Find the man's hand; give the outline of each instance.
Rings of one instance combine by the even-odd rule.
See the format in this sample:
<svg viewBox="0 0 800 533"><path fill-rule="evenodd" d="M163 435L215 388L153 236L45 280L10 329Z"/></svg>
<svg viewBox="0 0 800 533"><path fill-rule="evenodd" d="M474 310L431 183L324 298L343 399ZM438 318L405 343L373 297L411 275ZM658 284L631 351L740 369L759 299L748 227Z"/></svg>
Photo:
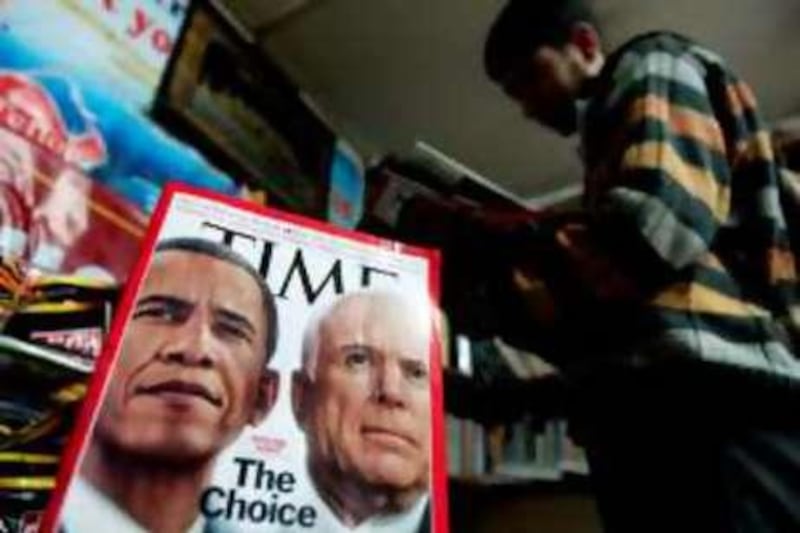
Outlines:
<svg viewBox="0 0 800 533"><path fill-rule="evenodd" d="M638 293L636 286L608 257L604 255L601 248L592 239L589 227L582 224L568 224L556 231L556 240L565 252L573 271L574 276L599 298L605 300L626 300L635 298Z"/></svg>

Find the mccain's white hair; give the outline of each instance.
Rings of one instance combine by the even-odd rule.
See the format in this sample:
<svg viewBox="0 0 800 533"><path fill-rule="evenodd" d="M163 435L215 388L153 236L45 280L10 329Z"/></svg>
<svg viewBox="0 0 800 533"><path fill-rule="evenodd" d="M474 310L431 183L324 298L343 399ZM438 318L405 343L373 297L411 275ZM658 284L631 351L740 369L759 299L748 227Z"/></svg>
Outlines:
<svg viewBox="0 0 800 533"><path fill-rule="evenodd" d="M420 318L425 324L430 324L431 312L431 306L430 302L421 298L412 298L398 291L384 288L380 289L366 289L349 292L326 302L313 310L306 324L302 342L302 354L301 369L309 380L315 381L320 343L320 334L322 327L328 318L341 306L354 299L371 297L378 298L385 298L396 301L407 309L419 310Z"/></svg>

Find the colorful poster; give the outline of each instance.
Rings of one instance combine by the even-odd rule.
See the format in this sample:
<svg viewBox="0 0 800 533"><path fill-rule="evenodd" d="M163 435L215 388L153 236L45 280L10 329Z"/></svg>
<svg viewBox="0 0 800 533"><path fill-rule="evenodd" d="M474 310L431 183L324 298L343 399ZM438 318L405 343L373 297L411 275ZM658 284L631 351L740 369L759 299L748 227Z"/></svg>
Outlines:
<svg viewBox="0 0 800 533"><path fill-rule="evenodd" d="M13 50L15 56L3 59L4 66L28 70L33 67L54 67L70 73L81 87L101 84L110 96L142 110L149 108L177 39L191 0L7 0L0 5L3 27L2 48Z"/></svg>
<svg viewBox="0 0 800 533"><path fill-rule="evenodd" d="M40 138L39 146L0 125L0 258L20 260L26 270L32 268L45 273L76 275L123 284L138 256L140 243L146 229L147 219L141 211L85 175L77 165L89 161L95 161L103 146L88 137L71 140L57 136L55 130ZM54 156L52 151L41 148L43 143L58 147L63 152L61 157ZM0 123L4 116L0 109Z"/></svg>
<svg viewBox="0 0 800 533"><path fill-rule="evenodd" d="M447 510L440 339L435 312L438 295L438 254L186 188L170 186L154 214L144 250L128 286L62 465L55 493L43 522L43 531L314 531L447 532Z"/></svg>
<svg viewBox="0 0 800 533"><path fill-rule="evenodd" d="M183 17L185 1L49 0L36 1L8 0L0 6L0 124L80 169L148 212L153 208L162 187L168 181L177 180L229 194L237 192L232 180L212 167L198 152L168 136L142 113L158 83L169 49L156 53L130 35L123 40L126 24L147 26L151 40L172 42Z"/></svg>

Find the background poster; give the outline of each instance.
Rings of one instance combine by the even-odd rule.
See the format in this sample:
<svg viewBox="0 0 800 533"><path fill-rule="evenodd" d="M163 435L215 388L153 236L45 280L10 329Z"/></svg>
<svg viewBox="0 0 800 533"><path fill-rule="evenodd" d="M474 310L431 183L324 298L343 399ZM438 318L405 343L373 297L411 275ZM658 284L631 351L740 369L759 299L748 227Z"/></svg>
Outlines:
<svg viewBox="0 0 800 533"><path fill-rule="evenodd" d="M188 2L179 0L8 0L0 4L0 123L79 168L148 212L153 208L162 187L167 181L177 180L229 194L236 193L232 180L211 166L198 152L167 135L142 113L150 105L186 12Z"/></svg>
<svg viewBox="0 0 800 533"><path fill-rule="evenodd" d="M70 73L80 86L102 85L110 96L142 110L149 108L153 99L185 18L191 0L5 0L0 6L4 29L3 46L14 49L14 56L2 59L6 66L24 68L35 66L56 66Z"/></svg>
<svg viewBox="0 0 800 533"><path fill-rule="evenodd" d="M121 390L140 390L150 406L180 405L180 413L209 407L218 392L199 377L215 375L225 352L219 351L205 363L206 348L195 346L189 358L189 348L154 348L151 359L139 343L153 336L133 336L137 323L158 324L167 319L173 333L185 327L204 327L190 338L194 340L216 331L201 320L223 310L223 286L234 274L214 279L211 271L226 262L210 260L202 275L212 295L200 298L196 284L164 267L168 252L153 253L157 246L181 238L198 238L236 252L253 270L268 285L277 305L277 346L268 366L278 379L275 400L263 421L245 427L232 443L214 455L212 473L198 496L197 525L212 531L347 531L363 525L366 531L408 532L429 531L447 531L446 486L440 346L435 317L438 294L438 257L435 252L414 248L273 211L173 186L167 191L155 213L144 251L128 286L103 359L99 362L82 414L63 464L58 486L44 523L46 532L61 523L69 532L71 520L89 517L98 528L117 529L122 502L115 500L113 513L90 515L88 510L99 507L82 500L90 478L87 473L108 427L123 427L127 418L114 396ZM344 399L357 397L361 387L379 387L363 397L356 433L347 433L344 420L334 433L342 442L363 439L367 456L379 451L390 465L422 466L421 477L404 483L404 498L393 502L382 513L348 523L321 494L309 462L312 445L310 422L298 423L298 405L307 405L296 396L298 373L315 368L314 386L324 383L326 359L340 348L319 351L308 367L303 364L303 346L338 338L329 328L322 337L310 337L308 332L342 302L366 295L386 295L387 306L351 316L337 327L356 326L352 343L346 343L339 371L363 377L333 394L332 412L345 413ZM202 304L185 307L184 289L200 302L209 302L210 315L193 314ZM142 456L124 447L115 449L115 467ZM375 482L375 492L388 491L397 468ZM167 375L179 369L194 380L179 387ZM183 414L176 414L165 435L182 434ZM168 516L177 497L162 499L158 516ZM391 347L408 336L419 341L414 350ZM164 372L157 382L134 382L151 371ZM197 260L204 254L182 251L170 257ZM321 388L304 398L317 400L326 396ZM393 326L393 320L401 320L403 331L380 329ZM248 306L229 304L231 310L246 314ZM188 392L201 397L196 405L183 397ZM161 305L177 306L174 313L159 310ZM195 268L184 264L187 279ZM223 392L218 405L229 405ZM374 417L379 403L384 417ZM228 300L246 291L231 291ZM311 420L337 419L337 414ZM159 487L150 486L147 492L158 493ZM416 458L402 464L399 457ZM376 330L380 340L371 345ZM422 461L418 450L426 450Z"/></svg>
<svg viewBox="0 0 800 533"><path fill-rule="evenodd" d="M49 274L66 274L101 280L121 285L125 281L139 254L139 247L147 226L147 219L141 211L83 173L80 169L28 139L0 125L0 258L21 260L26 270L32 269Z"/></svg>

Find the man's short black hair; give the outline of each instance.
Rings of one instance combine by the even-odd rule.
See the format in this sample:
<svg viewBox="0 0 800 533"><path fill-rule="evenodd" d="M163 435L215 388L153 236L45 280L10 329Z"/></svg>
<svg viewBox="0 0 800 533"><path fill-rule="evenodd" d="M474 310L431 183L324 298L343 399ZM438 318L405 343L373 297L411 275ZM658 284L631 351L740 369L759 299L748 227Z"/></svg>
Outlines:
<svg viewBox="0 0 800 533"><path fill-rule="evenodd" d="M486 72L491 79L500 83L517 63L525 60L538 48L545 45L559 47L565 45L569 40L571 30L576 22L586 22L596 26L593 14L586 0L510 0L492 25L484 49L484 64Z"/></svg>
<svg viewBox="0 0 800 533"><path fill-rule="evenodd" d="M263 308L266 319L266 341L265 362L269 362L275 350L278 336L277 310L274 297L262 276L243 256L224 245L205 239L189 237L167 239L158 243L154 253L169 251L182 251L210 256L222 260L240 268L249 274L257 284L261 293Z"/></svg>

